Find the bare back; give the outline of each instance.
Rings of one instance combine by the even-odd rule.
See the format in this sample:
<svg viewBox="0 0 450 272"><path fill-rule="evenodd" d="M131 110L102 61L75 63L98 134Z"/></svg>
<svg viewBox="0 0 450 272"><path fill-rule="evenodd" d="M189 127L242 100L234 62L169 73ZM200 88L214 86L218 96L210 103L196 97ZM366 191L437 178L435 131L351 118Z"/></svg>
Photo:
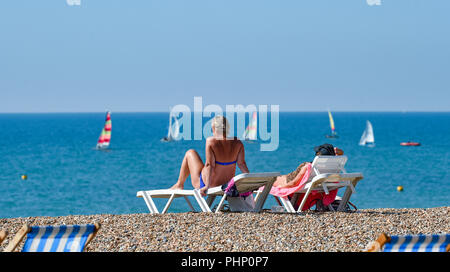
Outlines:
<svg viewBox="0 0 450 272"><path fill-rule="evenodd" d="M210 174L209 185L211 187L223 185L235 176L236 166L237 164L239 166L242 172L249 172L246 165L244 147L241 141L236 138L232 139L220 139L211 137L206 140L206 163L204 169L207 171L202 171L203 178L206 180L208 177L208 173Z"/></svg>

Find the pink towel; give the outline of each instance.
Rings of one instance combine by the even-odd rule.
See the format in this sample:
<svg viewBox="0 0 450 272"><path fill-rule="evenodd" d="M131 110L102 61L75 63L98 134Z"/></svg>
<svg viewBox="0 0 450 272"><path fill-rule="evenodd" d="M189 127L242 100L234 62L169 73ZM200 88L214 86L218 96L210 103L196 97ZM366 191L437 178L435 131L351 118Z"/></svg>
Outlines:
<svg viewBox="0 0 450 272"><path fill-rule="evenodd" d="M232 177L230 181L229 181L225 190L225 192L228 192L234 184L234 176L233 179Z"/></svg>
<svg viewBox="0 0 450 272"><path fill-rule="evenodd" d="M308 180L310 176L312 168L311 163L307 163L305 166L307 167L306 171L303 176L301 180L296 187L277 187L273 186L271 189L270 194L280 197L285 197L290 195L302 189Z"/></svg>
<svg viewBox="0 0 450 272"><path fill-rule="evenodd" d="M309 179L312 170L311 163L304 165L307 167L306 171L298 185L294 187L285 187L287 188L273 186L271 189L270 194L280 197L285 197L289 196L302 189ZM335 200L338 189L329 192L329 194L322 193L313 191L308 197L307 201L302 209L302 211L306 210L310 208L315 204L317 200L322 200L323 204L326 206L330 204ZM302 193L296 203L295 208L297 208L301 202L304 196L304 193Z"/></svg>
<svg viewBox="0 0 450 272"><path fill-rule="evenodd" d="M228 193L231 189L232 191L234 184L235 186L234 176L228 183L228 184L225 190L225 193ZM239 196L242 197L246 197L252 194L253 192L251 191L249 192L243 193L239 193ZM234 187L234 190L237 191L236 187Z"/></svg>

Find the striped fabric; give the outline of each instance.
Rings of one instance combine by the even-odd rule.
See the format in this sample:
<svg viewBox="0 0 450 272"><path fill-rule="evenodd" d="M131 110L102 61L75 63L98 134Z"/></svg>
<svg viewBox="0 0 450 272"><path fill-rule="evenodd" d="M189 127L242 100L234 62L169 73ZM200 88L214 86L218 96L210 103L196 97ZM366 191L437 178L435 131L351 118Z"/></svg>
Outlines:
<svg viewBox="0 0 450 272"><path fill-rule="evenodd" d="M83 252L88 236L95 231L95 226L90 224L88 225L77 225L45 226L35 226L31 227L31 232L27 233L27 238L22 251L25 252Z"/></svg>
<svg viewBox="0 0 450 272"><path fill-rule="evenodd" d="M106 117L105 123L99 138L98 140L97 147L100 148L105 148L109 146L111 138L112 123L111 118L110 112L107 112Z"/></svg>
<svg viewBox="0 0 450 272"><path fill-rule="evenodd" d="M383 252L445 252L447 247L450 242L450 234L437 234L435 235L417 235L395 236L391 236L391 241L385 244Z"/></svg>

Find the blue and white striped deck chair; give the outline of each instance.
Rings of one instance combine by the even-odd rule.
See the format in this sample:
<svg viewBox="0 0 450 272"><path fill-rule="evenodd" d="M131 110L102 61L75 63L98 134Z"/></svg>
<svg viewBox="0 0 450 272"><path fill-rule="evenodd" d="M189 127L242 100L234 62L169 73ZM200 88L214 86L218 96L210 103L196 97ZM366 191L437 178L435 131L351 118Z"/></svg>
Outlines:
<svg viewBox="0 0 450 272"><path fill-rule="evenodd" d="M93 239L100 227L100 224L88 224L84 225L71 225L49 226L32 226L24 225L13 240L4 251L13 251L22 240L25 235L27 236L23 247L22 252L82 252L88 243Z"/></svg>
<svg viewBox="0 0 450 272"><path fill-rule="evenodd" d="M369 244L367 248L369 252L377 251L390 252L446 252L450 251L450 234L432 234L426 235L422 234L416 235L392 236L388 236L385 234L381 234L377 240Z"/></svg>

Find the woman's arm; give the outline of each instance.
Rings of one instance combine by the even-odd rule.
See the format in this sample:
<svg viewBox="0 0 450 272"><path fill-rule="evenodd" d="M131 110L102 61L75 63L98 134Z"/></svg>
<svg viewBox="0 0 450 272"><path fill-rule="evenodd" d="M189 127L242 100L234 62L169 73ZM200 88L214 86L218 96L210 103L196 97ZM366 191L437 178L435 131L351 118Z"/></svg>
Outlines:
<svg viewBox="0 0 450 272"><path fill-rule="evenodd" d="M301 181L307 169L306 164L307 163L302 163L295 171L287 175L278 176L276 180L273 185L273 186L281 188L288 188L297 186ZM295 178L290 178L290 176L294 175L295 173Z"/></svg>
<svg viewBox="0 0 450 272"><path fill-rule="evenodd" d="M211 144L211 140L207 139L206 142L205 151L206 157L206 161L203 169L204 169L206 177L204 181L205 185L204 187L200 189L200 191L201 195L206 196L206 191L208 190L210 183L211 178L212 180L212 175L214 174L215 162L215 157Z"/></svg>
<svg viewBox="0 0 450 272"><path fill-rule="evenodd" d="M341 156L339 155L344 155L344 153L342 149L335 147L334 150L336 155Z"/></svg>
<svg viewBox="0 0 450 272"><path fill-rule="evenodd" d="M240 148L237 159L237 164L240 169L243 173L249 173L249 171L245 161L245 153L244 146L241 141L240 144Z"/></svg>
<svg viewBox="0 0 450 272"><path fill-rule="evenodd" d="M302 179L307 169L306 164L303 164L303 165L300 170L295 177L291 180L286 179L286 182L284 186L281 187L292 187L297 186Z"/></svg>

